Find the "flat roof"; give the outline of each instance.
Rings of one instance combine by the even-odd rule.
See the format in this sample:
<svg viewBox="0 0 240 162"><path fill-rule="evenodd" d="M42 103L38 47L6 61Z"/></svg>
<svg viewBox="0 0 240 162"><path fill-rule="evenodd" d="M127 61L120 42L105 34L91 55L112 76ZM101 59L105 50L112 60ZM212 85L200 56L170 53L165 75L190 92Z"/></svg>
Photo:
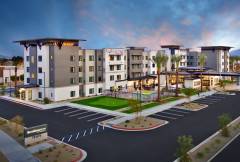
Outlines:
<svg viewBox="0 0 240 162"><path fill-rule="evenodd" d="M178 49L183 46L181 45L162 45L159 47L163 48L167 48Z"/></svg>
<svg viewBox="0 0 240 162"><path fill-rule="evenodd" d="M60 38L38 38L36 39L30 39L22 40L14 41L14 43L21 43L19 44L24 43L40 43L55 42L72 42L87 41L83 39L76 39Z"/></svg>
<svg viewBox="0 0 240 162"><path fill-rule="evenodd" d="M222 73L218 72L210 71L205 71L207 72L203 72L202 71L202 75L206 75L219 76L240 76L240 73L226 72L220 72ZM192 74L199 75L201 74L201 72L195 72Z"/></svg>
<svg viewBox="0 0 240 162"><path fill-rule="evenodd" d="M201 50L229 50L234 47L226 46L203 46L202 45Z"/></svg>

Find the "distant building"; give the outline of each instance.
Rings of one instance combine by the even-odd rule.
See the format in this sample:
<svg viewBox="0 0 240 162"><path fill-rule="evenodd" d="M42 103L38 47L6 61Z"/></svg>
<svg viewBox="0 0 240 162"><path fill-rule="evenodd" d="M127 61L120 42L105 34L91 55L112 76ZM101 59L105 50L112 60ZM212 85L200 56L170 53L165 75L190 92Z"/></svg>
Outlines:
<svg viewBox="0 0 240 162"><path fill-rule="evenodd" d="M15 66L0 66L0 84L2 84L6 86L11 86L9 85L14 83L11 81L11 77L14 77L15 75ZM18 68L17 73L18 81L20 81L20 76L24 74L24 68L25 67L21 66L16 67Z"/></svg>
<svg viewBox="0 0 240 162"><path fill-rule="evenodd" d="M201 53L205 55L206 55L207 58L206 63L206 67L210 68L218 72L228 72L230 71L229 66L229 56L230 58L229 50L233 47L223 46L205 46L201 47Z"/></svg>

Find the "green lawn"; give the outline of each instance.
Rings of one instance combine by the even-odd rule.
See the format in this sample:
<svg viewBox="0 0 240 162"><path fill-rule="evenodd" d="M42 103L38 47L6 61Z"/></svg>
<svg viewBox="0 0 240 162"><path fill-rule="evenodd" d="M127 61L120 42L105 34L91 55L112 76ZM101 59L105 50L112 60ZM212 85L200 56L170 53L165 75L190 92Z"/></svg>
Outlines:
<svg viewBox="0 0 240 162"><path fill-rule="evenodd" d="M106 109L111 110L115 110L129 106L128 105L128 101L127 99L117 98L105 96L99 96L101 97L97 97L81 100L71 102L73 103L80 104L94 107Z"/></svg>

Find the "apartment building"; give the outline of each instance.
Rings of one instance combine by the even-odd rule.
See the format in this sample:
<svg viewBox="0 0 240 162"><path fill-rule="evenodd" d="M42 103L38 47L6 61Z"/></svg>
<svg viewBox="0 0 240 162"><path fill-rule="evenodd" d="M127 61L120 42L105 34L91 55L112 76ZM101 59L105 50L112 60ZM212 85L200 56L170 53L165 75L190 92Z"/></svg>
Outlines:
<svg viewBox="0 0 240 162"><path fill-rule="evenodd" d="M190 51L188 52L187 53L187 66L190 67L195 67L199 66L199 58L200 52L196 51Z"/></svg>
<svg viewBox="0 0 240 162"><path fill-rule="evenodd" d="M104 48L103 51L103 80L104 84L103 85L103 89L106 91L108 91L116 89L116 88L120 90L125 89L127 89L127 69L128 71L127 64L127 49L125 48Z"/></svg>
<svg viewBox="0 0 240 162"><path fill-rule="evenodd" d="M10 86L10 84L15 84L11 81L11 77L14 76L15 76L15 66L0 66L0 84L8 86ZM18 81L20 81L20 78L19 77L24 74L24 70L23 66L18 66L17 73Z"/></svg>
<svg viewBox="0 0 240 162"><path fill-rule="evenodd" d="M223 46L204 46L202 47L201 48L201 53L205 54L207 58L206 63L206 67L210 68L218 72L229 72L229 56L230 58L229 50L233 47Z"/></svg>
<svg viewBox="0 0 240 162"><path fill-rule="evenodd" d="M79 47L78 45L79 41L83 41L85 40L69 39L46 38L42 39L22 40L16 42L24 46L24 86L20 90L20 95L22 99L27 100L41 100L46 97L53 101L56 101L80 97L79 96Z"/></svg>
<svg viewBox="0 0 240 162"><path fill-rule="evenodd" d="M169 69L174 70L176 67L175 63L172 63L171 61L171 57L174 55L182 56L180 57L182 58L179 64L179 67L186 67L187 65L187 54L189 49L182 48L180 45L162 45L161 47L165 52L165 54L169 56L168 70Z"/></svg>

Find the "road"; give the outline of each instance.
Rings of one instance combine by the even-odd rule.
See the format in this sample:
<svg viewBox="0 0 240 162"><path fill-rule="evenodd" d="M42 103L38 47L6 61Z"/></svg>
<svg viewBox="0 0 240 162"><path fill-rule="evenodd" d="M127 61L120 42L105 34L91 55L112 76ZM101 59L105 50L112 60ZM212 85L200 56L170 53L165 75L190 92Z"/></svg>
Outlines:
<svg viewBox="0 0 240 162"><path fill-rule="evenodd" d="M237 118L240 114L238 107L240 94L238 93L234 96L226 96L213 104L209 104L209 107L203 110L196 112L190 114L172 121L168 124L155 130L144 132L122 132L109 129L101 133L96 133L77 140L69 141L68 143L86 150L88 154L86 162L94 162L98 161L109 162L131 162L135 161L140 162L171 162L176 159L175 154L177 146L177 137L183 135L191 135L194 140L194 145L196 145L217 131L218 129L217 117L224 113L229 113L233 119ZM76 132L76 130L84 128L90 128L96 125L96 123L83 123L75 119L72 119L54 112L37 110L21 105L6 101L0 100L0 116L8 119L18 114L24 117L26 126L31 126L45 123L49 125L49 135L56 138L61 139L62 136Z"/></svg>

